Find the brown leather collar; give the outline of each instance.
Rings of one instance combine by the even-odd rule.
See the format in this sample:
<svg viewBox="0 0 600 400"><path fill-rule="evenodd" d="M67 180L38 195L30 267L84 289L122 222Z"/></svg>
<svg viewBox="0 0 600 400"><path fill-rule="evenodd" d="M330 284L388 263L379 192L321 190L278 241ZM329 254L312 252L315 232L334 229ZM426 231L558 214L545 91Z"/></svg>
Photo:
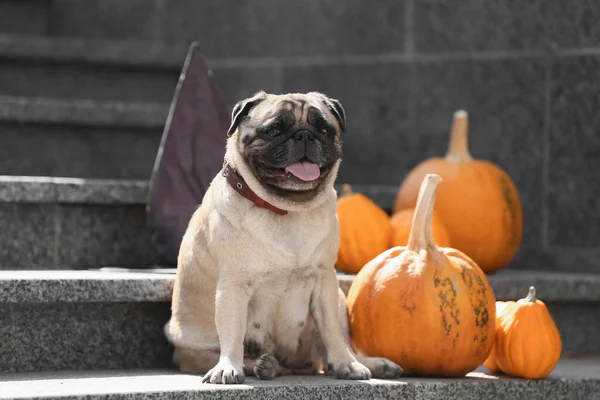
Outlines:
<svg viewBox="0 0 600 400"><path fill-rule="evenodd" d="M254 193L241 176L225 161L222 173L227 180L231 187L244 197L254 202L258 206L269 210L279 215L286 215L287 211L278 208L267 202Z"/></svg>

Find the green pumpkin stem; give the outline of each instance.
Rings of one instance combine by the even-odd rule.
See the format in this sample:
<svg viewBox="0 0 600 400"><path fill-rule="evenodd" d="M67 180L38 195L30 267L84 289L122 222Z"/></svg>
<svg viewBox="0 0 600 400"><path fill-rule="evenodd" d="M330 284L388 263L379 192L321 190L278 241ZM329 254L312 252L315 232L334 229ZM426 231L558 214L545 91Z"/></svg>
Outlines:
<svg viewBox="0 0 600 400"><path fill-rule="evenodd" d="M536 290L534 286L530 286L528 294L526 298L527 301L531 302L535 302L537 301L536 294Z"/></svg>
<svg viewBox="0 0 600 400"><path fill-rule="evenodd" d="M434 250L437 248L432 231L432 219L437 191L442 178L436 174L427 174L421 184L415 210L413 217L411 229L407 247L412 250L417 252L421 249L425 249L429 251Z"/></svg>
<svg viewBox="0 0 600 400"><path fill-rule="evenodd" d="M447 161L456 162L468 162L473 160L468 148L468 112L462 110L454 112L453 121L448 149L445 158Z"/></svg>

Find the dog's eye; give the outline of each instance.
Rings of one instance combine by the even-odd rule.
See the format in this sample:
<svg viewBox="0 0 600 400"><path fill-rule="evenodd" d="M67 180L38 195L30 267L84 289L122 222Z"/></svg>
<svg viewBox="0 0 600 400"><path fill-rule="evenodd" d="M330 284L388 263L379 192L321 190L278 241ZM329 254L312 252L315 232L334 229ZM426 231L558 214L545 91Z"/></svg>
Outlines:
<svg viewBox="0 0 600 400"><path fill-rule="evenodd" d="M272 136L276 136L280 134L281 133L280 129L276 128L272 128L267 131L268 135Z"/></svg>
<svg viewBox="0 0 600 400"><path fill-rule="evenodd" d="M325 128L324 128L320 131L324 134L326 135L330 132Z"/></svg>

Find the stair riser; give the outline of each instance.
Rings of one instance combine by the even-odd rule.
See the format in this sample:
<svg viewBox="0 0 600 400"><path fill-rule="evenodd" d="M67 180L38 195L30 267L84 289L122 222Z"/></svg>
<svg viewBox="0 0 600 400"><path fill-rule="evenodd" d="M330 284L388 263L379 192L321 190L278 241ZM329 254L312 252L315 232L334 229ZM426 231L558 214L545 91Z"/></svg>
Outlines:
<svg viewBox="0 0 600 400"><path fill-rule="evenodd" d="M101 100L136 101L167 103L171 101L179 75L179 69L142 68L130 66L109 66L46 62L38 60L0 60L0 93L4 95L35 97L65 98L69 99L78 98Z"/></svg>
<svg viewBox="0 0 600 400"><path fill-rule="evenodd" d="M105 205L0 203L0 221L3 228L3 238L0 243L0 269L71 269L96 268L104 266L124 266L142 268L157 262L155 250L151 242L146 228L144 207L140 205L121 205L117 206Z"/></svg>
<svg viewBox="0 0 600 400"><path fill-rule="evenodd" d="M19 34L43 35L47 32L48 26L48 18L52 1L44 0L0 0L0 33Z"/></svg>
<svg viewBox="0 0 600 400"><path fill-rule="evenodd" d="M6 175L43 176L119 179L149 179L159 145L162 132L161 128L139 128L97 127L66 125L48 125L28 123L0 123L0 171Z"/></svg>
<svg viewBox="0 0 600 400"><path fill-rule="evenodd" d="M152 303L80 303L4 304L0 312L0 337L9 339L0 343L0 359L9 361L0 364L0 372L16 372L62 370L156 368L172 368L171 358L172 348L164 338L162 329L169 316L171 305L167 302ZM548 306L560 330L564 344L564 353L600 354L600 342L596 336L600 328L600 303L550 303Z"/></svg>

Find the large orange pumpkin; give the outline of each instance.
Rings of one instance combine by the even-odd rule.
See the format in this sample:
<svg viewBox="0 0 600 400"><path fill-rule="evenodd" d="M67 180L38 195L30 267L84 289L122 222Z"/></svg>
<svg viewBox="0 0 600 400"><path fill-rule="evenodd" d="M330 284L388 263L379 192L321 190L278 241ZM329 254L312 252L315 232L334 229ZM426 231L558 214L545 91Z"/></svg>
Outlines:
<svg viewBox="0 0 600 400"><path fill-rule="evenodd" d="M390 247L392 231L389 215L370 199L361 193L354 193L350 185L344 183L342 194L337 202L337 212L340 229L340 243L336 265L338 269L346 273L355 274L371 259Z"/></svg>
<svg viewBox="0 0 600 400"><path fill-rule="evenodd" d="M408 244L391 248L370 261L356 276L348 292L347 302L352 344L364 355L386 357L402 366L407 375L463 376L480 365L490 352L494 340L495 318L495 297L484 273L466 254L452 248L438 248L432 235L431 222L436 192L441 179L438 175L430 174L425 177L421 187Z"/></svg>
<svg viewBox="0 0 600 400"><path fill-rule="evenodd" d="M448 151L444 158L436 157L427 159L414 167L404 179L399 189L393 208L394 212L415 206L420 184L427 173L439 174L443 179L437 196L436 210L448 231L452 246L468 255L486 272L491 272L504 267L514 258L521 244L523 227L522 205L515 185L506 172L494 163L481 159L474 159L469 152L467 140L468 116L465 111L455 112Z"/></svg>
<svg viewBox="0 0 600 400"><path fill-rule="evenodd" d="M392 237L391 246L406 246L408 242L415 210L414 208L407 208L394 213L391 218L391 223L394 231ZM440 247L450 247L451 245L448 233L440 217L434 211L432 218L432 233L436 244Z"/></svg>
<svg viewBox="0 0 600 400"><path fill-rule="evenodd" d="M545 304L536 298L535 287L531 286L526 298L521 299L501 310L497 320L496 345L495 355L497 364L502 371L508 375L530 379L537 379L545 377L550 374L560 360L562 349L562 342L560 334Z"/></svg>

